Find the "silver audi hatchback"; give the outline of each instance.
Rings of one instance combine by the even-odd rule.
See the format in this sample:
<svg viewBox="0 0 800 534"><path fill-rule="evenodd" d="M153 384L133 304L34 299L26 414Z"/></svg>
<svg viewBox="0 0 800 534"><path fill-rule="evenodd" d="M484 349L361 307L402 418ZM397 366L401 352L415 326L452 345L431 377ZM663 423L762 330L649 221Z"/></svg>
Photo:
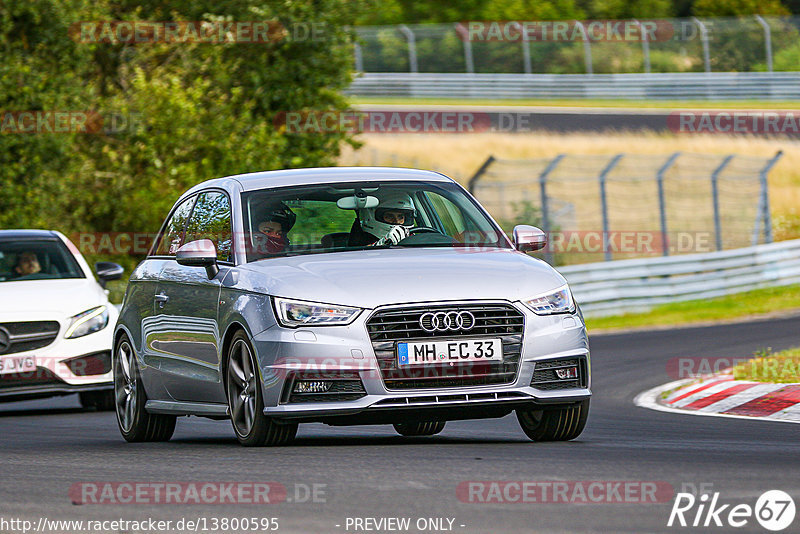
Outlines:
<svg viewBox="0 0 800 534"><path fill-rule="evenodd" d="M521 429L534 441L577 438L586 424L591 393L589 348L583 319L564 278L549 265L526 254L546 246L546 234L531 226L516 226L511 241L471 195L451 179L439 173L406 169L354 167L287 170L247 174L207 181L182 194L167 217L147 258L132 273L115 331L113 364L117 419L122 436L129 441L163 441L172 437L177 416L192 415L231 420L238 441L247 446L287 444L295 437L299 422L321 422L333 425L390 424L405 437L440 433L448 420L504 417L515 410Z"/></svg>

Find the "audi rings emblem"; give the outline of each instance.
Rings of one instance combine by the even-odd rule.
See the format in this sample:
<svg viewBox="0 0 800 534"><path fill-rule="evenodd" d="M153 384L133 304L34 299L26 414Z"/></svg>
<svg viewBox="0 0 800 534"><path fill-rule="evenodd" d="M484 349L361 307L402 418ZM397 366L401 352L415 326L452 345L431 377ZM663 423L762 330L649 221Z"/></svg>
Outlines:
<svg viewBox="0 0 800 534"><path fill-rule="evenodd" d="M475 325L476 320L472 313L465 311L444 311L440 312L428 312L422 315L419 321L420 326L425 331L431 333L435 332L458 331L458 330L465 331L471 330Z"/></svg>

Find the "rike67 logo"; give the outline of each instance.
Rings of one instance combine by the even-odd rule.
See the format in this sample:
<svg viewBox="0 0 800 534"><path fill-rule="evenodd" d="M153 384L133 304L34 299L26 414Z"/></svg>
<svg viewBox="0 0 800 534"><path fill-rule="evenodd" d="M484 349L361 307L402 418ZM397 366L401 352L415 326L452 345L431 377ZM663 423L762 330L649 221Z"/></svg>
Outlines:
<svg viewBox="0 0 800 534"><path fill-rule="evenodd" d="M703 494L698 497L690 493L677 493L668 521L667 526L694 527L727 527L740 528L750 524L753 519L762 527L770 531L782 531L792 524L795 518L796 510L794 500L786 492L779 490L770 490L759 496L754 506L745 503L735 504L719 504L719 492L715 492L711 495Z"/></svg>

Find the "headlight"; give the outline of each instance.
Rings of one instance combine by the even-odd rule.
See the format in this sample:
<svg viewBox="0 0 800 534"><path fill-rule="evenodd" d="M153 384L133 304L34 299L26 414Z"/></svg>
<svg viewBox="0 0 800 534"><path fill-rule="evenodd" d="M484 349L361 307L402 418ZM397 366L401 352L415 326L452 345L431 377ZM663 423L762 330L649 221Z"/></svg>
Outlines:
<svg viewBox="0 0 800 534"><path fill-rule="evenodd" d="M109 318L108 309L104 306L99 306L76 315L71 318L71 322L65 334L65 338L78 338L101 330L107 326Z"/></svg>
<svg viewBox="0 0 800 534"><path fill-rule="evenodd" d="M548 294L528 300L522 302L538 315L544 315L574 312L575 308L574 302L570 290L566 285L557 290Z"/></svg>
<svg viewBox="0 0 800 534"><path fill-rule="evenodd" d="M307 325L316 325L320 326L333 325L345 325L351 323L361 311L359 308L318 303L291 300L280 298L275 298L275 302L279 321L283 326L293 327Z"/></svg>

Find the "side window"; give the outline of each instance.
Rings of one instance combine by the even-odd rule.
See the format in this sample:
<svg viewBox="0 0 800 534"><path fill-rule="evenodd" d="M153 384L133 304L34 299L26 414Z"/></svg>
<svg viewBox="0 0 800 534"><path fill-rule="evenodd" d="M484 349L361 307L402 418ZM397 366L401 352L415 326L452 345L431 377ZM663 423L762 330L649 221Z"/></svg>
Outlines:
<svg viewBox="0 0 800 534"><path fill-rule="evenodd" d="M178 249L182 244L182 240L183 234L187 220L191 212L196 197L192 196L182 202L169 219L165 226L156 251L156 255L166 256L174 256Z"/></svg>
<svg viewBox="0 0 800 534"><path fill-rule="evenodd" d="M452 237L464 232L466 228L464 217L460 209L448 199L436 193L426 191L426 195L430 201L443 225L446 233Z"/></svg>
<svg viewBox="0 0 800 534"><path fill-rule="evenodd" d="M232 242L231 209L227 195L221 192L207 192L200 194L188 224L186 232L185 243L201 239L209 239L214 242L217 250L217 258L221 261L232 261Z"/></svg>

